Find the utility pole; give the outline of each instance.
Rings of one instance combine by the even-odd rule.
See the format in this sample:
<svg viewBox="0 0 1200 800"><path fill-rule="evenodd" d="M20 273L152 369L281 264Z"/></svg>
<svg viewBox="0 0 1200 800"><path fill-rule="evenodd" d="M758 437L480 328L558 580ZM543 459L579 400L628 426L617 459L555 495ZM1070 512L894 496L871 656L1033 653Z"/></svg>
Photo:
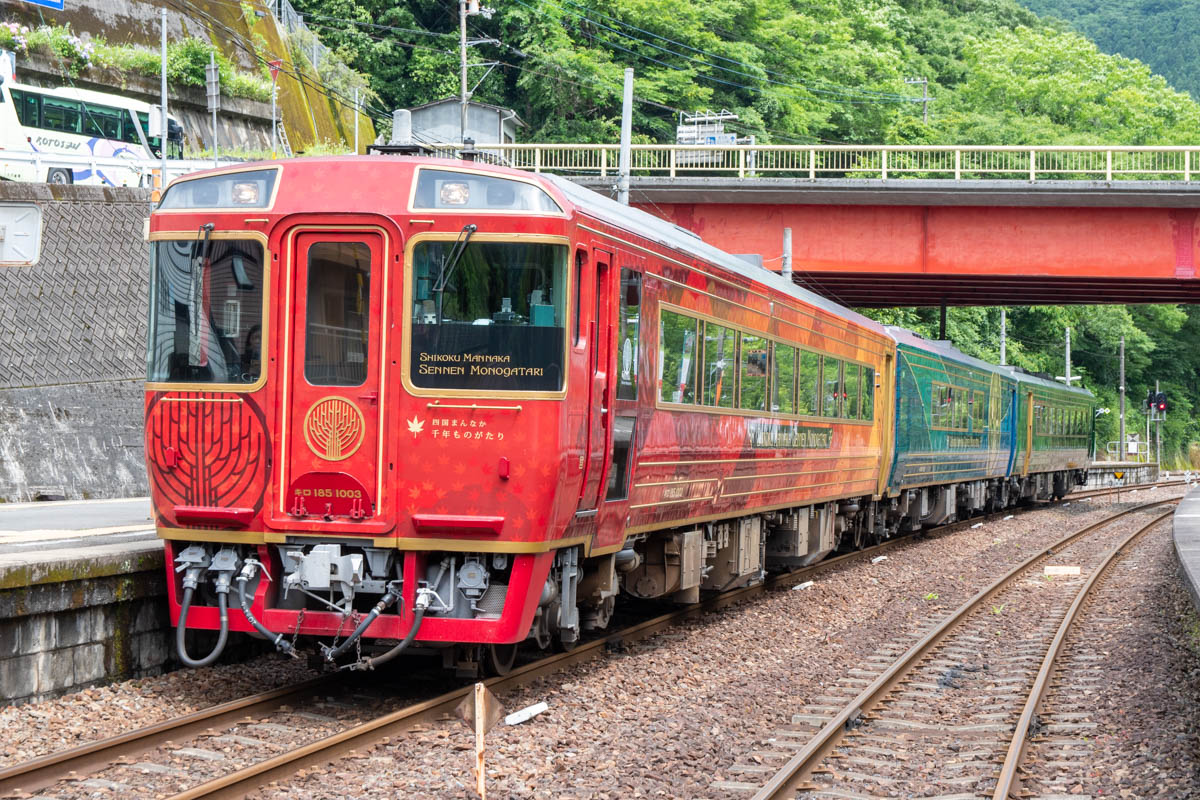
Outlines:
<svg viewBox="0 0 1200 800"><path fill-rule="evenodd" d="M467 64L467 41L466 37L467 25L467 0L459 0L460 34L460 142L465 143L468 113Z"/></svg>
<svg viewBox="0 0 1200 800"><path fill-rule="evenodd" d="M357 86L355 89L354 114L354 154L359 154L359 124L360 102L360 90Z"/></svg>
<svg viewBox="0 0 1200 800"><path fill-rule="evenodd" d="M206 69L206 87L208 108L212 115L213 145L213 160L214 168L219 167L218 144L218 112L220 108L220 90L219 73L215 58L215 52L210 52L210 63Z"/></svg>
<svg viewBox="0 0 1200 800"><path fill-rule="evenodd" d="M632 106L634 71L631 67L624 70L624 80L619 158L618 202L625 205L629 205L629 194L631 163L631 146Z"/></svg>
<svg viewBox="0 0 1200 800"><path fill-rule="evenodd" d="M920 101L923 105L923 120L924 124L928 124L928 110L930 98L928 91L928 80L925 76L905 79L905 84L918 84L922 85L922 97Z"/></svg>
<svg viewBox="0 0 1200 800"><path fill-rule="evenodd" d="M1001 308L1000 333L1000 353L999 357L1000 365L1006 365L1006 308Z"/></svg>
<svg viewBox="0 0 1200 800"><path fill-rule="evenodd" d="M167 183L167 155L168 129L167 47L167 11L164 7L161 11L161 118L160 123L161 138L160 142L161 158L161 188L165 190Z"/></svg>
<svg viewBox="0 0 1200 800"><path fill-rule="evenodd" d="M1125 339L1123 335L1120 340L1119 353L1119 392L1120 398L1119 421L1119 436L1120 460L1124 461L1127 457L1125 405L1126 394L1125 379Z"/></svg>
<svg viewBox="0 0 1200 800"><path fill-rule="evenodd" d="M1072 379L1071 366L1071 352L1070 329L1071 328L1067 327L1065 333L1065 383L1070 388Z"/></svg>

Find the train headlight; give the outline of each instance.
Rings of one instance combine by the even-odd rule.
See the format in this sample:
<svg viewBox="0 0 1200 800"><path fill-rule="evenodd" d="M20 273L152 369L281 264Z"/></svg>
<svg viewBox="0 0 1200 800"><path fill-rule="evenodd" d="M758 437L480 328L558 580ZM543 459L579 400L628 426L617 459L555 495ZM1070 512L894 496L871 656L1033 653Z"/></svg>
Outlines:
<svg viewBox="0 0 1200 800"><path fill-rule="evenodd" d="M470 196L470 189L468 184L464 182L448 182L441 185L440 192L440 200L442 205L459 206L465 206L469 202Z"/></svg>
<svg viewBox="0 0 1200 800"><path fill-rule="evenodd" d="M239 182L232 185L232 202L239 205L250 205L257 206L259 203L260 191L260 186L258 182Z"/></svg>

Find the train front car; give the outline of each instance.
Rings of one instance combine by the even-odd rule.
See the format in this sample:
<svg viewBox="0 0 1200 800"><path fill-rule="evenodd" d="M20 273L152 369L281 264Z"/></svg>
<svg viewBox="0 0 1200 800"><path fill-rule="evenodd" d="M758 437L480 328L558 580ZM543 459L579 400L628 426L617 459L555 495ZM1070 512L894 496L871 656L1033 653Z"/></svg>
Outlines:
<svg viewBox="0 0 1200 800"><path fill-rule="evenodd" d="M577 552L558 542L575 513L585 476L582 436L568 430L585 419L591 391L584 374L588 355L568 340L575 271L569 268L570 205L552 188L520 174L457 162L380 158L307 159L198 174L170 185L151 219L152 299L146 404L147 461L158 528L167 545L171 610L181 659L192 665L215 661L228 630L258 632L289 653L299 637L317 637L326 662L373 667L409 646L440 646L452 667L473 668L482 656L503 670L539 615L554 618L580 580ZM201 658L186 652L185 629L221 630L217 648ZM578 619L565 620L569 637L578 633ZM568 374L581 384L568 399Z"/></svg>

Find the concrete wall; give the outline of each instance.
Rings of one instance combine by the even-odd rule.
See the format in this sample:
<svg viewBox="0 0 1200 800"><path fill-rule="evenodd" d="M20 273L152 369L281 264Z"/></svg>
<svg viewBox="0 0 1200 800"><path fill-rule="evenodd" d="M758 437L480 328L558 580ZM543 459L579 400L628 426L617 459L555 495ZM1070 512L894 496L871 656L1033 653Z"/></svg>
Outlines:
<svg viewBox="0 0 1200 800"><path fill-rule="evenodd" d="M42 257L34 267L0 267L0 502L37 499L38 494L71 498L134 496L147 493L143 456L142 397L148 280L148 248L142 238L143 220L149 213L148 192L135 189L0 183L0 202L36 203L43 211Z"/></svg>
<svg viewBox="0 0 1200 800"><path fill-rule="evenodd" d="M157 542L42 553L29 557L0 556L0 702L29 702L113 679L161 673L172 658L162 545Z"/></svg>

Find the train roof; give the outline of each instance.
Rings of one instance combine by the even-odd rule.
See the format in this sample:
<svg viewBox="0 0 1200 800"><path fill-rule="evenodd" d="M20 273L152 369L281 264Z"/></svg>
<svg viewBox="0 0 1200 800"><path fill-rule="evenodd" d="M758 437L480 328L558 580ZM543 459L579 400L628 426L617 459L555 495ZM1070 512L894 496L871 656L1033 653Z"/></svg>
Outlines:
<svg viewBox="0 0 1200 800"><path fill-rule="evenodd" d="M627 206L557 175L543 174L539 176L549 181L578 209L611 225L665 246L684 252L792 296L808 304L847 319L881 334L885 332L882 324L813 292L802 288L773 271L760 267L708 244L698 235L639 209Z"/></svg>
<svg viewBox="0 0 1200 800"><path fill-rule="evenodd" d="M1019 367L997 365L966 354L954 347L949 341L928 339L906 329L895 326L886 326L886 331L897 344L935 353L940 356L983 370L999 372L1018 382L1032 384L1091 397L1093 393L1081 387L1068 387L1052 379L1031 373Z"/></svg>

